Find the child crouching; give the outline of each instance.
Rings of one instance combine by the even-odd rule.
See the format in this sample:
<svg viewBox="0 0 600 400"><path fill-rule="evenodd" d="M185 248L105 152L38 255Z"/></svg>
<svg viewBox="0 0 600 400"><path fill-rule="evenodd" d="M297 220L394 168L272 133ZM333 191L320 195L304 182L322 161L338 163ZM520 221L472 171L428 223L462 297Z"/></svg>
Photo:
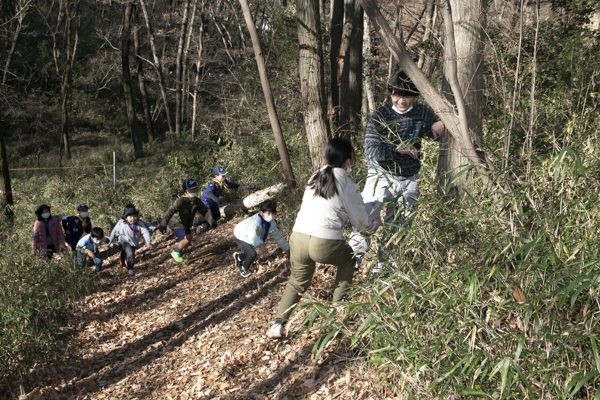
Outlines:
<svg viewBox="0 0 600 400"><path fill-rule="evenodd" d="M143 235L145 241L147 250L152 248L150 233L143 221L138 220L139 211L133 207L125 208L123 215L112 230L109 240L109 245L112 243L116 235L121 250L119 262L121 266L125 266L129 275L134 275L135 250L139 247L140 240Z"/></svg>
<svg viewBox="0 0 600 400"><path fill-rule="evenodd" d="M246 277L251 274L249 267L255 259L258 251L261 258L267 257L268 253L265 243L269 234L279 245L283 251L289 252L290 246L277 227L275 218L276 212L276 203L272 200L267 200L260 205L258 213L240 222L234 229L234 241L241 250L241 253L236 251L233 255L235 265L240 269L240 273L242 277Z"/></svg>
<svg viewBox="0 0 600 400"><path fill-rule="evenodd" d="M100 272L102 269L102 265L103 261L100 255L99 248L100 244L109 242L105 236L102 229L98 227L93 227L91 233L86 235L79 240L76 247L77 253L77 264L79 268L83 268L86 263L86 261L91 259L95 267L95 272Z"/></svg>

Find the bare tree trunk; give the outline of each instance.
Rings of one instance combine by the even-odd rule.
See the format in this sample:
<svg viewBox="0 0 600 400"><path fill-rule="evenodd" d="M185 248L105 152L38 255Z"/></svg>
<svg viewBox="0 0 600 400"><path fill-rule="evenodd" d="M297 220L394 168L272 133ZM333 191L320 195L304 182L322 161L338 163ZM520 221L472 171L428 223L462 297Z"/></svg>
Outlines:
<svg viewBox="0 0 600 400"><path fill-rule="evenodd" d="M284 189L286 185L283 182L255 192L242 199L220 208L221 217L232 217L237 211L250 209L251 208L256 207L266 200L273 198ZM247 0L240 0L245 1Z"/></svg>
<svg viewBox="0 0 600 400"><path fill-rule="evenodd" d="M323 163L324 151L330 132L326 116L326 99L324 89L324 75L322 43L322 37L320 24L319 5L317 0L296 0L299 44L299 71L301 91L304 113L304 121L313 169L318 169Z"/></svg>
<svg viewBox="0 0 600 400"><path fill-rule="evenodd" d="M2 175L4 184L4 190L0 191L4 199L0 203L4 211L5 216L11 221L14 215L14 204L11 185L11 180L4 137L1 120L0 121L0 158L2 171Z"/></svg>
<svg viewBox="0 0 600 400"><path fill-rule="evenodd" d="M340 102L339 94L340 82L341 64L343 64L343 60L340 54L342 50L342 42L344 18L344 0L331 0L330 13L330 28L331 32L330 37L330 77L331 107L332 113L333 129L337 130L338 117Z"/></svg>
<svg viewBox="0 0 600 400"><path fill-rule="evenodd" d="M540 10L540 1L537 0L535 6L535 16L536 20L535 35L531 70L530 109L530 116L529 127L526 138L524 148L524 158L526 161L526 174L525 178L526 182L529 182L531 175L532 162L533 140L535 134L536 118L537 120L535 101L536 83L538 38L540 21L539 8Z"/></svg>
<svg viewBox="0 0 600 400"><path fill-rule="evenodd" d="M148 144L152 145L153 141L152 115L151 116L145 82L145 78L141 53L139 37L139 31L140 27L139 23L138 14L137 11L133 16L135 25L133 30L134 48L136 59L138 81L144 114Z"/></svg>
<svg viewBox="0 0 600 400"><path fill-rule="evenodd" d="M340 136L345 136L349 133L356 132L360 124L360 113L362 94L362 47L363 25L363 11L359 4L355 4L355 0L345 0L344 31L344 36L342 45L343 51L342 60L343 58L342 76L340 88L340 108L338 124L341 129Z"/></svg>
<svg viewBox="0 0 600 400"><path fill-rule="evenodd" d="M198 0L193 0L191 13L189 18L188 29L186 36L186 44L184 48L182 67L182 105L181 117L183 125L188 126L189 122L187 117L188 113L189 90L190 72L188 67L189 59L189 51L191 44L196 13L197 3Z"/></svg>
<svg viewBox="0 0 600 400"><path fill-rule="evenodd" d="M73 30L73 22L78 18L79 8L79 0L75 0L73 4L68 0L62 0L59 4L58 20L54 34L54 58L56 71L61 80L61 142L66 158L71 159L69 131L69 101L71 85L71 76L78 40L78 23ZM56 44L58 40L62 41L60 45Z"/></svg>
<svg viewBox="0 0 600 400"><path fill-rule="evenodd" d="M426 20L425 23L425 31L422 39L422 43L426 43L430 40L435 24L435 19L436 11L435 0L427 0L427 3L425 11ZM420 69L423 70L426 76L430 75L432 67L432 61L428 52L425 47L420 50L418 59L417 64Z"/></svg>
<svg viewBox="0 0 600 400"><path fill-rule="evenodd" d="M194 82L192 98L193 99L192 108L192 120L191 129L192 141L195 136L195 130L197 110L197 95L200 77L200 71L202 64L203 42L204 25L202 16L204 11L205 1L206 0L202 0L200 14L199 22L198 45L197 43L198 51L198 56L195 65Z"/></svg>
<svg viewBox="0 0 600 400"><path fill-rule="evenodd" d="M153 57L154 63L153 65L156 70L159 77L159 86L165 110L167 122L168 123L169 133L173 132L172 122L170 116L169 105L165 87L165 81L163 72L162 68L162 64L158 55L154 39L154 33L153 35L152 25L148 15L147 8L144 0L140 0L140 4L143 12L148 32L150 46Z"/></svg>
<svg viewBox="0 0 600 400"><path fill-rule="evenodd" d="M371 48L371 43L370 26L368 16L363 12L364 27L363 34L363 59L364 83L363 81L364 91L363 101L364 103L362 113L362 125L366 126L369 117L375 110L375 104L373 87L372 70L371 65L372 61Z"/></svg>
<svg viewBox="0 0 600 400"><path fill-rule="evenodd" d="M183 68L182 65L185 37L187 29L189 6L189 0L183 0L183 14L181 24L180 33L178 41L176 61L175 82L175 132L178 136L181 132L182 108L182 72Z"/></svg>
<svg viewBox="0 0 600 400"><path fill-rule="evenodd" d="M132 2L127 2L124 7L124 11L123 28L121 46L122 79L122 83L125 101L128 123L134 149L135 158L139 158L143 157L143 148L140 138L141 128L137 119L133 103L133 98L131 85L129 47L129 38L131 34L131 25L132 15L135 14L135 7Z"/></svg>
<svg viewBox="0 0 600 400"><path fill-rule="evenodd" d="M477 0L451 0L452 6L447 2L443 9L446 28L446 61L445 72L453 94L446 90L446 96L451 104L455 104L461 112L461 117L462 130L467 134L482 158L482 132L483 76L483 43L485 24L485 1ZM442 138L438 163L438 181L440 189L444 190L450 187L462 188L466 186L468 177L461 171L471 163L468 155L464 153L462 146L453 136L445 135ZM457 75L454 83L454 75Z"/></svg>
<svg viewBox="0 0 600 400"><path fill-rule="evenodd" d="M11 36L10 43L10 48L8 52L3 73L2 81L2 85L6 84L8 74L10 65L16 46L23 25L23 21L27 14L31 6L31 0L17 0L16 3L16 16L15 20L16 26Z"/></svg>
<svg viewBox="0 0 600 400"><path fill-rule="evenodd" d="M247 0L240 0L240 2L246 22L252 41L256 60L265 99L267 104L268 114L279 152L287 184L290 190L294 190L296 186L296 182L294 176L290 160L289 155L281 129L267 74L259 37L251 15Z"/></svg>

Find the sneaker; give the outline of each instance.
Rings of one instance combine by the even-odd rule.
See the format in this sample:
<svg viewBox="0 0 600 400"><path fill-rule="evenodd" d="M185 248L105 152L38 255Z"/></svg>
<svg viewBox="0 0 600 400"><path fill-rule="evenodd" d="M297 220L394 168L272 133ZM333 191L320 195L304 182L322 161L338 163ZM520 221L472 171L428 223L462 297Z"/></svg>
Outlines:
<svg viewBox="0 0 600 400"><path fill-rule="evenodd" d="M102 268L98 266L95 268L95 272L101 272L102 270Z"/></svg>
<svg viewBox="0 0 600 400"><path fill-rule="evenodd" d="M197 230L199 233L203 233L208 231L210 227L210 225L206 222L200 225L199 225Z"/></svg>
<svg viewBox="0 0 600 400"><path fill-rule="evenodd" d="M119 263L121 267L126 267L126 263L124 259L119 259Z"/></svg>
<svg viewBox="0 0 600 400"><path fill-rule="evenodd" d="M180 263L187 263L188 261L188 260L181 257L181 253L179 252L172 251L171 255L175 262Z"/></svg>
<svg viewBox="0 0 600 400"><path fill-rule="evenodd" d="M240 275L245 278L251 275L251 272L242 266L240 268Z"/></svg>
<svg viewBox="0 0 600 400"><path fill-rule="evenodd" d="M269 329L266 333L267 337L275 339L282 338L283 336L283 328L282 324L278 323L274 323Z"/></svg>
<svg viewBox="0 0 600 400"><path fill-rule="evenodd" d="M133 276L135 273L134 269L131 269L127 270L128 275Z"/></svg>
<svg viewBox="0 0 600 400"><path fill-rule="evenodd" d="M359 253L355 255L355 270L358 270L360 267L361 266L364 255L364 253Z"/></svg>
<svg viewBox="0 0 600 400"><path fill-rule="evenodd" d="M233 255L234 263L235 267L240 268L242 267L242 261L240 258L239 252L234 252Z"/></svg>

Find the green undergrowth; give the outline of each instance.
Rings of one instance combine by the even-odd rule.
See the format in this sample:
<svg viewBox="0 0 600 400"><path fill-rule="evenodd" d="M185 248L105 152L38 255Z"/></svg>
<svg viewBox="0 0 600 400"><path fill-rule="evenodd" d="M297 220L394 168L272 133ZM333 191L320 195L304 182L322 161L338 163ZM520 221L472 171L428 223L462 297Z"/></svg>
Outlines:
<svg viewBox="0 0 600 400"><path fill-rule="evenodd" d="M545 399L600 398L600 354L598 349L600 314L600 271L597 191L589 189L598 186L598 165L590 158L587 164L580 159L580 150L565 148L543 163L529 185L513 186L504 195L500 190L473 195L465 194L457 204L438 200L432 181L425 179L422 185L424 195L411 227L391 239L380 259L371 254L370 265L382 261L386 267L381 275L367 278L355 287L349 301L333 311L312 300L305 322L323 331L315 348L317 356L336 340L339 345L353 350L379 370L383 384L403 398L478 398Z"/></svg>

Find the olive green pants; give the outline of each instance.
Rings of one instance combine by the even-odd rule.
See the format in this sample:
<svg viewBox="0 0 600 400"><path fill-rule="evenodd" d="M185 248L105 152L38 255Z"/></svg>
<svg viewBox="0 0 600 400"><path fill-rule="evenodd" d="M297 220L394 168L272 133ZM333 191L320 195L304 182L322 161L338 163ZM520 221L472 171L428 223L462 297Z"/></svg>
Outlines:
<svg viewBox="0 0 600 400"><path fill-rule="evenodd" d="M352 280L355 262L352 250L344 240L334 240L318 238L294 231L290 237L290 249L291 275L279 306L277 315L282 321L286 321L294 305L298 303L302 295L309 287L315 271L316 262L337 266L335 285L333 296L333 302L340 301Z"/></svg>

